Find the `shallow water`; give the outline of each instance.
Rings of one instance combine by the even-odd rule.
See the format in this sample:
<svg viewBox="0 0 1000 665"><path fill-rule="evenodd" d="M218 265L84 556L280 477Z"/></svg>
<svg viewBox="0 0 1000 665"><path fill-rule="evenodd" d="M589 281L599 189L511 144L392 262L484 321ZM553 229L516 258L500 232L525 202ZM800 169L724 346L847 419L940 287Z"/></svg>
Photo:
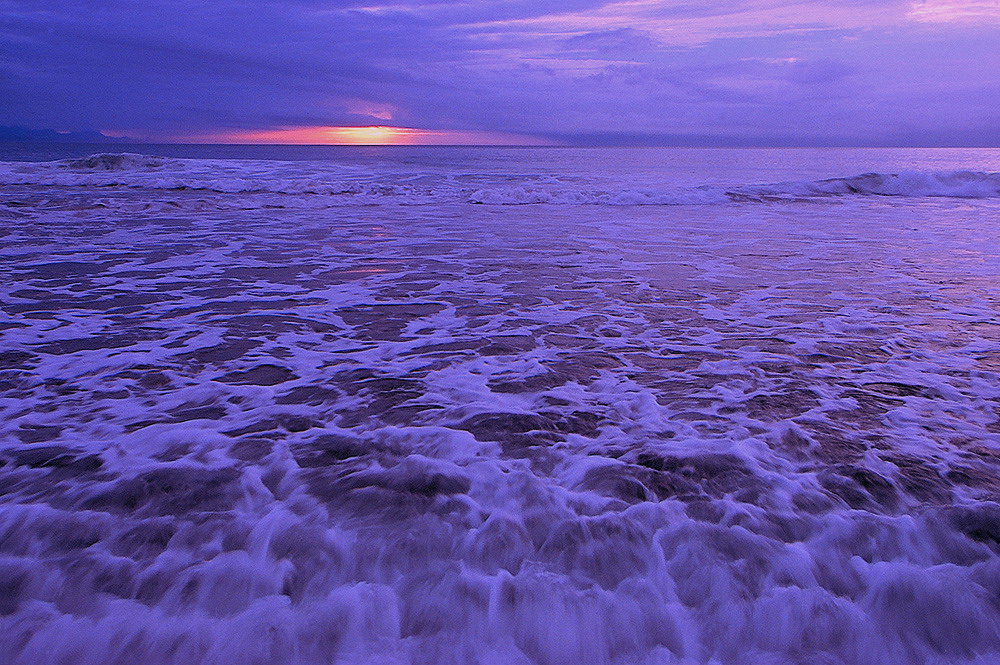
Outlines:
<svg viewBox="0 0 1000 665"><path fill-rule="evenodd" d="M826 664L993 663L1000 659L1000 231L996 198L827 196L690 205L473 205L464 199L339 198L154 188L134 182L126 186L8 184L0 193L0 545L0 663L207 663Z"/></svg>

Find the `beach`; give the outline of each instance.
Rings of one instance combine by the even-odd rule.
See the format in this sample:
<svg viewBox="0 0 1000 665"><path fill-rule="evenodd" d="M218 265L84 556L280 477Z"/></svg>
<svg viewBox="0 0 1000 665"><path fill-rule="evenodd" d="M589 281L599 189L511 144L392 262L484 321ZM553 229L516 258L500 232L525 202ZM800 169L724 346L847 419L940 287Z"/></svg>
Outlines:
<svg viewBox="0 0 1000 665"><path fill-rule="evenodd" d="M237 148L163 146L156 150L8 158L0 164L0 647L0 662L13 664L374 663L467 664L994 664L1000 657L1000 156L997 150L346 149L263 154Z"/></svg>

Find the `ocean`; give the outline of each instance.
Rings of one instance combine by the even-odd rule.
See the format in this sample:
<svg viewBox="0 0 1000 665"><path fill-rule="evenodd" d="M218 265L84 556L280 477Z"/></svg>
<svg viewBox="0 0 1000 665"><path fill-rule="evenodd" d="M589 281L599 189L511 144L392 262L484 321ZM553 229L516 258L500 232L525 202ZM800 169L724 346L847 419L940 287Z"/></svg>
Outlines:
<svg viewBox="0 0 1000 665"><path fill-rule="evenodd" d="M15 665L356 665L988 665L1000 655L1000 149L630 149L0 144L0 663Z"/></svg>

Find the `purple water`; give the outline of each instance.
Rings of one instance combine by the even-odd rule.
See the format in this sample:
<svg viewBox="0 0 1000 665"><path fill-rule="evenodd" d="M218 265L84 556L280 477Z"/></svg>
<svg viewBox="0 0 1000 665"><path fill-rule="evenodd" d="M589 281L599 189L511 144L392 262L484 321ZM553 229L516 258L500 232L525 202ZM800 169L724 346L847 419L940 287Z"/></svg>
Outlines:
<svg viewBox="0 0 1000 665"><path fill-rule="evenodd" d="M22 161L0 165L0 664L612 664L989 664L1000 658L1000 151L359 150L236 160L201 154Z"/></svg>

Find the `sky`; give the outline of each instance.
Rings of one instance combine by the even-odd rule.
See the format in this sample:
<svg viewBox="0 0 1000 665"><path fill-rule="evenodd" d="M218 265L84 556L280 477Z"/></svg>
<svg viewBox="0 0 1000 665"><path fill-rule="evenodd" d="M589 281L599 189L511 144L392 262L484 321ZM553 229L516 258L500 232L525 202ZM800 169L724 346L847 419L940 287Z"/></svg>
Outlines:
<svg viewBox="0 0 1000 665"><path fill-rule="evenodd" d="M1000 0L428 0L0 0L0 124L63 131L95 130L147 140L182 142L406 143L480 143L610 145L1000 145Z"/></svg>

